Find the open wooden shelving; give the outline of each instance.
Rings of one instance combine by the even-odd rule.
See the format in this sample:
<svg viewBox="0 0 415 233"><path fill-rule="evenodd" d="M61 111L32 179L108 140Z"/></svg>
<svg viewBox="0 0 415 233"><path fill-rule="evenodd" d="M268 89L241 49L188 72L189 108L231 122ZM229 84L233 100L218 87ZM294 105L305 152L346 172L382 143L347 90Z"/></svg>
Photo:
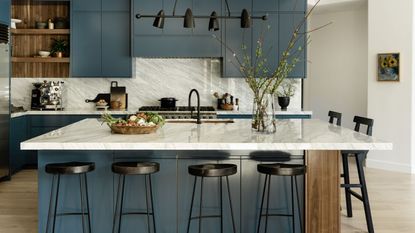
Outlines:
<svg viewBox="0 0 415 233"><path fill-rule="evenodd" d="M70 2L56 1L20 0L12 0L12 7L11 12L12 18L22 19L22 23L17 24L17 29L11 29L12 43L12 77L25 78L23 77L36 78L62 78L69 77L70 65L70 54L64 54L64 58L49 57L43 58L38 56L38 51L50 51L55 39L70 41L70 29L36 29L36 22L46 22L50 19L63 18L70 21Z"/></svg>
<svg viewBox="0 0 415 233"><path fill-rule="evenodd" d="M69 35L70 33L70 29L11 29L11 33L17 35Z"/></svg>
<svg viewBox="0 0 415 233"><path fill-rule="evenodd" d="M71 59L67 58L63 58L49 57L44 58L40 57L12 57L12 62L21 63L69 63Z"/></svg>

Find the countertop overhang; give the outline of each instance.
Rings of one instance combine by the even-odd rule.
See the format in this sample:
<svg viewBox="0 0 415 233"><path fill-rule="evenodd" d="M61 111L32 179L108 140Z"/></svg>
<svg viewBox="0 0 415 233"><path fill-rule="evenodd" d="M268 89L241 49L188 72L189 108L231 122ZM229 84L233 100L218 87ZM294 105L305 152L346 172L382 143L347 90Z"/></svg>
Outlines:
<svg viewBox="0 0 415 233"><path fill-rule="evenodd" d="M154 134L140 135L126 135L112 134L108 126L95 119L86 119L21 143L21 150L161 150L175 150L179 151L196 150L256 151L295 150L392 150L392 144L354 131L349 129L329 124L320 120L306 119L277 120L277 132L273 134L263 134L251 131L251 120L237 120L233 123L226 124L220 123L215 124L209 123L199 125L191 123L167 123Z"/></svg>

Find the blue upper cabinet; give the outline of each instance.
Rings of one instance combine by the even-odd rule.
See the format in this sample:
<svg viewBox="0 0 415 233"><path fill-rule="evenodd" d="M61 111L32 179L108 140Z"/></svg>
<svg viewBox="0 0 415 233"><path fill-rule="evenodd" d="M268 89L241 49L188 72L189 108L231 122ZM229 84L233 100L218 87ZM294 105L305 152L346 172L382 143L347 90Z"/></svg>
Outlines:
<svg viewBox="0 0 415 233"><path fill-rule="evenodd" d="M117 11L130 12L130 1L128 0L102 0L102 11Z"/></svg>
<svg viewBox="0 0 415 233"><path fill-rule="evenodd" d="M102 72L101 65L101 16L101 12L73 12L72 23L72 49L71 58L72 76L77 77L100 77Z"/></svg>
<svg viewBox="0 0 415 233"><path fill-rule="evenodd" d="M278 30L279 25L278 22L278 13L268 13L268 20L264 21L258 20L253 21L253 28L252 51L252 57L255 58L256 56L256 50L258 46L258 42L262 40L262 45L266 67L271 74L277 67L279 59Z"/></svg>
<svg viewBox="0 0 415 233"><path fill-rule="evenodd" d="M10 0L0 0L0 21L5 24L10 24Z"/></svg>
<svg viewBox="0 0 415 233"><path fill-rule="evenodd" d="M72 3L73 11L101 11L102 7L101 2L101 0L72 0Z"/></svg>
<svg viewBox="0 0 415 233"><path fill-rule="evenodd" d="M130 53L130 26L129 22L130 16L130 12L103 12L102 15L102 76L107 77L131 77L132 71L132 59Z"/></svg>
<svg viewBox="0 0 415 233"><path fill-rule="evenodd" d="M307 8L307 1L301 0L278 0L279 6L279 11L290 12L305 12ZM255 1L257 0L253 0ZM267 0L263 0L265 1Z"/></svg>
<svg viewBox="0 0 415 233"><path fill-rule="evenodd" d="M278 10L278 3L282 0L253 0L253 11L256 12L277 12Z"/></svg>
<svg viewBox="0 0 415 233"><path fill-rule="evenodd" d="M230 10L232 14L233 15L237 15L239 16L243 9L247 9L250 13L251 12L252 6L252 0L233 0L228 0ZM227 13L226 4L225 6L225 1L223 1L224 11L224 13ZM257 1L255 0L253 0L253 1ZM198 1L200 0L195 0Z"/></svg>
<svg viewBox="0 0 415 233"><path fill-rule="evenodd" d="M89 1L73 0L72 23L72 34L71 73L73 77L132 77L132 60L130 46L131 42L130 5L130 0L95 0Z"/></svg>
<svg viewBox="0 0 415 233"><path fill-rule="evenodd" d="M223 77L241 77L243 76L240 71L240 65L243 61L243 57L246 55L251 56L252 34L252 30L240 28L240 21L231 19L229 20L225 20L225 36L223 52L224 53L223 60Z"/></svg>
<svg viewBox="0 0 415 233"><path fill-rule="evenodd" d="M304 13L300 13L296 14L280 14L279 19L279 48L280 52L279 53L282 57L282 53L287 49L294 31L297 26L301 24L304 19ZM296 55L300 60L296 66L293 70L289 75L289 77L296 78L305 78L306 74L306 37L302 35L299 35L300 38L290 52L290 54L298 54L298 56ZM306 29L306 24L301 27L300 32L304 32Z"/></svg>

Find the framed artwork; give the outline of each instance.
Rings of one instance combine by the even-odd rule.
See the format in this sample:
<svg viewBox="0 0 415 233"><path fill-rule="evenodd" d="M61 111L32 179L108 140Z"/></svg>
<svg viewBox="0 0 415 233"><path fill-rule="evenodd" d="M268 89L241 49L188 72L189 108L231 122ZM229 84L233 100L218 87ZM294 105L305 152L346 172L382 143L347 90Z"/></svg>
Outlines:
<svg viewBox="0 0 415 233"><path fill-rule="evenodd" d="M400 79L400 54L398 53L385 53L383 54L378 54L378 81L399 81Z"/></svg>

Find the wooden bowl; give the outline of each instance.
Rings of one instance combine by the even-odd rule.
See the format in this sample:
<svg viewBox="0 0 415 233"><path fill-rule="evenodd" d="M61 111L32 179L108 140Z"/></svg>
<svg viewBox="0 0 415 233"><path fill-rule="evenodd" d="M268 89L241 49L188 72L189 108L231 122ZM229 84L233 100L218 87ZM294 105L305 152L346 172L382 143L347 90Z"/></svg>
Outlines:
<svg viewBox="0 0 415 233"><path fill-rule="evenodd" d="M231 104L222 104L221 107L221 109L228 111L232 111L233 109L233 105Z"/></svg>
<svg viewBox="0 0 415 233"><path fill-rule="evenodd" d="M125 134L129 135L138 134L149 134L154 133L158 130L159 126L160 125L152 126L118 126L112 125L110 126L112 133L117 134Z"/></svg>

